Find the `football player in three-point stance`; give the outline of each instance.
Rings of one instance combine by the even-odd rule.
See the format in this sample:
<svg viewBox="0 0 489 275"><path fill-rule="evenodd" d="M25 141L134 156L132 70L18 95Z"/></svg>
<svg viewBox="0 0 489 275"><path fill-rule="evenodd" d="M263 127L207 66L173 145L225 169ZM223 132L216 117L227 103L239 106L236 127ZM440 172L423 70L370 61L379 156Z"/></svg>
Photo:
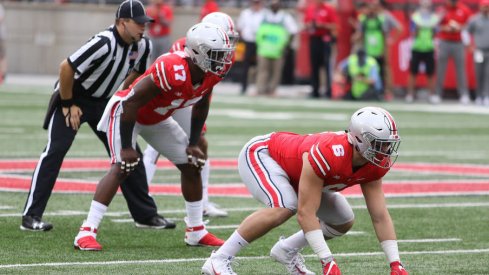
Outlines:
<svg viewBox="0 0 489 275"><path fill-rule="evenodd" d="M208 199L208 188L210 168L210 164L207 155L207 141L205 137L206 128L205 124L198 145L205 155L207 160L203 167L201 172L203 191L203 202L204 216L215 217L224 217L228 215L226 211L218 207ZM202 18L202 22L215 24L221 27L227 34L233 48L239 37L239 35L235 29L233 20L227 14L220 12L214 12ZM148 183L152 182L157 166L157 162L160 154L149 144L144 152L143 157ZM172 116L175 121L181 126L188 135L190 131L190 122L192 110L192 106L180 109L174 112ZM186 41L185 37L184 37L177 40L172 46L170 52L182 51L185 47ZM230 65L226 66L225 74L228 72L232 65L231 63ZM234 62L234 56L232 61Z"/></svg>
<svg viewBox="0 0 489 275"><path fill-rule="evenodd" d="M106 108L103 116L98 125L98 129L107 133L111 154L111 168L98 184L87 218L83 223L74 241L74 247L83 250L101 250L102 246L96 240L98 227L121 182L135 168L141 157L134 148L139 134L160 153L174 163L181 172L181 186L187 212L185 242L191 246L221 246L223 241L207 231L202 218L202 191L200 170L205 163L205 155L197 145L209 108L209 98L213 88L222 78L226 66L230 65L234 49L231 45L227 34L216 24L200 23L190 28L187 33L185 51L165 54L159 57L145 73L140 77L126 90L118 91L112 98ZM191 129L189 137L171 116L174 110L193 105L191 123ZM211 72L212 76L206 73Z"/></svg>
<svg viewBox="0 0 489 275"><path fill-rule="evenodd" d="M239 155L238 166L240 175L253 197L268 206L249 215L219 249L213 252L202 267L202 274L235 275L231 263L236 254L250 243L286 221L296 213L298 222L302 230L287 238L281 237L271 250L270 257L286 266L289 274L314 274L306 266L300 251L309 244L322 264L323 274L337 275L341 273L325 240L342 236L350 230L354 221L354 214L345 197L338 192L353 185L360 184L375 231L390 264L391 274L402 275L408 274L401 264L399 255L394 226L386 206L382 185L382 178L389 170L397 158L397 151L400 141L397 126L393 118L386 110L375 107L366 107L354 112L347 132L327 132L305 135L283 132L278 132L256 137L246 144Z"/></svg>

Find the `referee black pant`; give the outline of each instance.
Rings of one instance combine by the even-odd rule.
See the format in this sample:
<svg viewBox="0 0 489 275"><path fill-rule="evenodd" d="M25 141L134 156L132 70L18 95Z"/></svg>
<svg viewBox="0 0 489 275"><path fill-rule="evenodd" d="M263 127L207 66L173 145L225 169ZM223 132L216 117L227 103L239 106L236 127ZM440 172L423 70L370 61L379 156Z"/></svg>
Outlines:
<svg viewBox="0 0 489 275"><path fill-rule="evenodd" d="M35 216L42 217L61 167L64 158L71 146L77 133L70 127L66 127L65 120L60 106L54 112L51 118L48 130L48 143L42 154L34 172L28 197L24 209L23 216ZM127 203L130 212L134 220L138 222L143 222L147 219L157 215L157 209L153 198L149 196L148 185L144 165L141 160L136 168L120 186ZM103 142L108 154L109 151L106 133L97 131L97 125L104 111L107 101L87 98L76 98L76 105L80 107L83 113L81 117L81 124L87 122L96 135ZM138 145L137 151L142 155Z"/></svg>
<svg viewBox="0 0 489 275"><path fill-rule="evenodd" d="M319 88L320 90L320 70L323 65L325 67L326 77L326 93L324 97L331 98L332 92L332 86L331 79L332 81L330 61L331 55L331 43L323 40L323 38L319 36L310 36L310 52L311 74L311 84L312 88L311 97L320 98Z"/></svg>

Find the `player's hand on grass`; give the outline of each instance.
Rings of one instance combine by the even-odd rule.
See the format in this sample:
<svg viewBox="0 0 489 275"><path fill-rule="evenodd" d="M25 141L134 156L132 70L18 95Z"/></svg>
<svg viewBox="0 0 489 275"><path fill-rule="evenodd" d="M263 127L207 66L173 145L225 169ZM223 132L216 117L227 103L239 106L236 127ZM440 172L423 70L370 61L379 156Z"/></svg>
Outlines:
<svg viewBox="0 0 489 275"><path fill-rule="evenodd" d="M399 261L395 261L395 262L390 263L391 272L389 273L392 275L408 275L409 273L405 270L403 266Z"/></svg>

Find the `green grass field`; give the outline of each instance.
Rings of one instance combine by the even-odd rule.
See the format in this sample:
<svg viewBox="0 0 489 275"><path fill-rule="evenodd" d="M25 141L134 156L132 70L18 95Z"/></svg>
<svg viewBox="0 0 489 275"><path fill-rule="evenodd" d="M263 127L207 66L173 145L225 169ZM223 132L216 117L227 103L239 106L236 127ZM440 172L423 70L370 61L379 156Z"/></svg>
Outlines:
<svg viewBox="0 0 489 275"><path fill-rule="evenodd" d="M102 252L82 252L73 250L73 240L82 221L86 216L92 196L88 194L66 193L53 193L43 218L56 226L51 232L34 233L19 230L21 213L27 196L27 191L0 191L0 274L200 274L200 268L211 252L212 248L191 248L184 245L184 202L181 196L154 195L161 214L178 222L176 230L158 230L138 229L132 223L123 197L118 195L110 206L109 211L102 224L98 239L105 248ZM404 195L387 198L396 227L402 259L410 274L489 274L489 189L472 195ZM219 91L214 96L208 123L208 136L211 158L236 158L242 146L253 136L275 131L292 131L300 133L342 130L346 128L351 113L361 107L374 104L329 101L317 101L298 98L272 98L244 97ZM396 117L402 140L398 164L435 163L487 168L489 152L489 109L474 106L407 104L401 102L375 104L388 110ZM37 159L47 142L46 133L41 126L50 93L50 86L33 85L0 85L0 160ZM388 274L389 269L374 233L363 199L352 196L349 200L355 210L356 222L350 234L328 242L344 274ZM285 269L268 257L269 250L281 235L292 234L300 228L293 217L285 224L251 245L240 253L234 270L239 274L285 274ZM220 196L211 199L230 212L229 218L211 218L207 228L224 239L230 235L243 218L262 205L251 198ZM430 181L435 187L440 183L476 182L489 183L489 173L473 173L413 172L393 169L386 177L386 181L394 182ZM85 124L66 158L106 158L105 150ZM241 183L236 170L215 168L211 173L211 186ZM80 179L95 182L105 173L101 171L61 171L60 179ZM178 173L173 169L162 169L157 172L155 183L179 184ZM310 269L320 274L320 265L308 247L303 253ZM0 171L0 177L29 177L32 171Z"/></svg>

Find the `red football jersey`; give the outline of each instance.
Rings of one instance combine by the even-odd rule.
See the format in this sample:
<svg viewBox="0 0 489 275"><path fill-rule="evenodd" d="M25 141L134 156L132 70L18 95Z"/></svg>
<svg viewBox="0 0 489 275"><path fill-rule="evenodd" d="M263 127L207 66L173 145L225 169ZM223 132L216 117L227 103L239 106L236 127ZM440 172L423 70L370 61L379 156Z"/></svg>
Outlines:
<svg viewBox="0 0 489 275"><path fill-rule="evenodd" d="M354 172L352 168L353 145L349 142L347 133L343 132L328 132L306 135L284 132L278 132L272 134L268 143L270 155L284 170L290 178L290 182L296 191L298 190L299 182L302 169L302 156L305 152L309 153L309 162L318 176L323 179L325 188L334 191L340 191L353 185L365 183L382 178L389 170L381 168L374 165L369 162Z"/></svg>
<svg viewBox="0 0 489 275"><path fill-rule="evenodd" d="M129 89L117 92L116 95L124 98L136 84L143 78L149 75L155 84L162 92L138 110L138 114L137 121L142 124L147 125L155 124L164 120L173 114L175 110L189 106L194 104L198 101L205 95L211 92L213 88L222 78L205 76L202 83L198 87L193 87L190 77L190 73L185 52L167 53L159 57L145 73L135 80Z"/></svg>

